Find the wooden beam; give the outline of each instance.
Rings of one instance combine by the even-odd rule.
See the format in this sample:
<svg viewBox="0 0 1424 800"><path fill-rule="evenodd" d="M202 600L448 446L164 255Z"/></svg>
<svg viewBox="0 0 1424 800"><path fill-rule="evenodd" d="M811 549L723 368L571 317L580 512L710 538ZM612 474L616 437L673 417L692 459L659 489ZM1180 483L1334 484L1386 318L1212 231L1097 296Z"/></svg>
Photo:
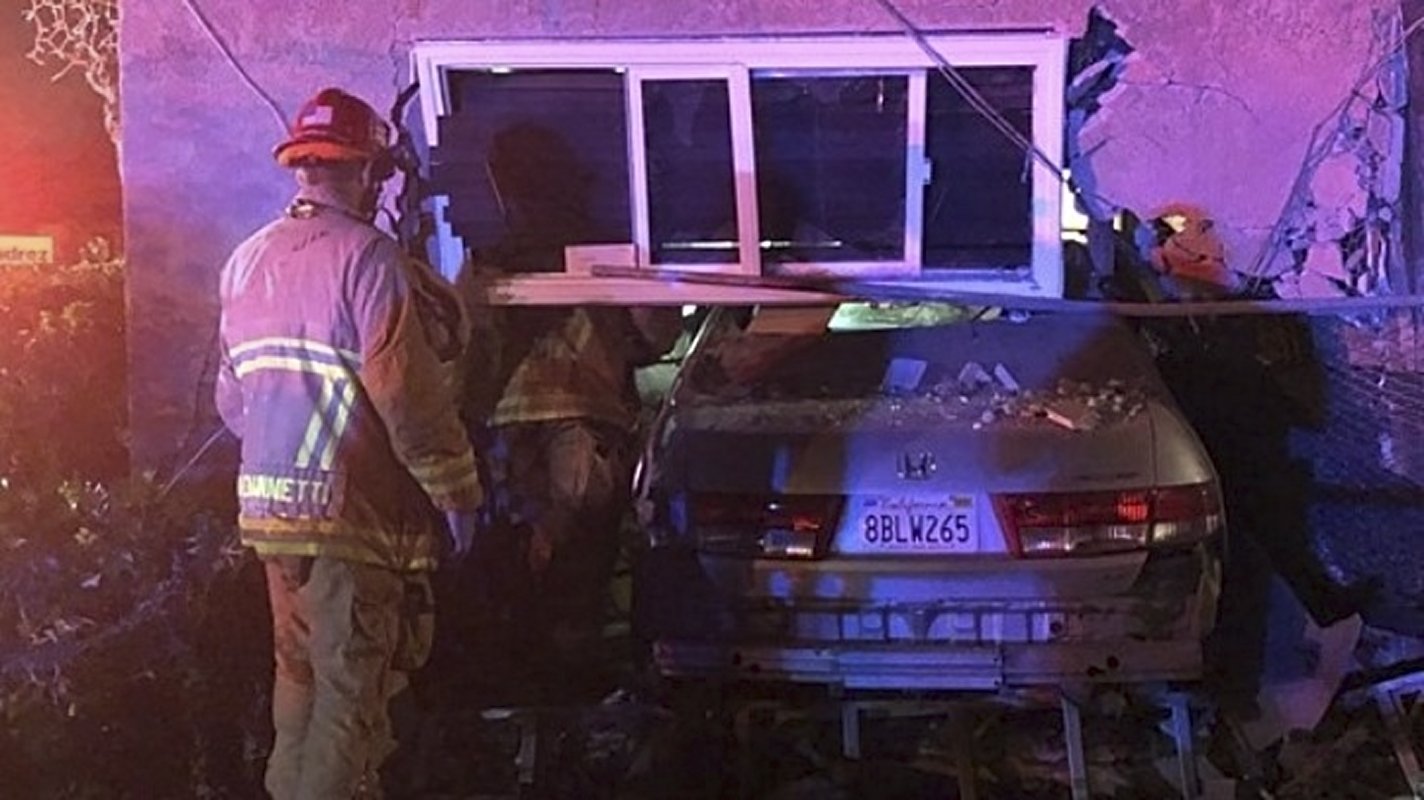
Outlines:
<svg viewBox="0 0 1424 800"><path fill-rule="evenodd" d="M1043 312L1110 315L1134 318L1292 314L1336 315L1384 309L1416 309L1424 307L1424 294L1372 297L1288 300L1229 300L1181 303L1134 303L1060 299L962 291L957 284L931 281L868 281L750 276L685 271L594 266L591 277L544 273L497 279L490 284L486 301L492 305L812 305L858 300L959 303L965 305Z"/></svg>
<svg viewBox="0 0 1424 800"><path fill-rule="evenodd" d="M651 276L618 277L575 276L544 273L497 279L491 282L486 297L489 305L535 306L554 305L651 305L672 306L695 305L805 305L841 302L845 297L833 293L809 291L804 288L783 288L745 284L717 284Z"/></svg>

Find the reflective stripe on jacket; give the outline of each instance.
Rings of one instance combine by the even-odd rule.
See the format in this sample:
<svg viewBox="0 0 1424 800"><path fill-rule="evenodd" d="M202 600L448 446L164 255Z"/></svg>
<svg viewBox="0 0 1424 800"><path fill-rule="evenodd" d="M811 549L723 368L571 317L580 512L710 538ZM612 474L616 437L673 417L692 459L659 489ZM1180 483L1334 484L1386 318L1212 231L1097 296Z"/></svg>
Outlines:
<svg viewBox="0 0 1424 800"><path fill-rule="evenodd" d="M217 384L217 405L226 423L242 440L242 461L237 485L243 541L262 554L328 555L401 570L431 569L435 564L445 523L438 511L477 509L482 496L469 443L456 412L450 380L425 331L417 309L414 268L391 238L333 203L307 193L285 216L260 230L237 248L222 271L220 284L222 357Z"/></svg>
<svg viewBox="0 0 1424 800"><path fill-rule="evenodd" d="M512 347L503 348L499 359L517 358L517 363L500 363L511 372L489 415L492 425L578 419L598 420L629 432L638 424L639 400L634 379L635 368L649 364L672 346L680 330L681 317L678 309L600 307L596 308L547 308L506 310L502 317L509 339L531 335L519 326L535 328L534 341L517 354Z"/></svg>

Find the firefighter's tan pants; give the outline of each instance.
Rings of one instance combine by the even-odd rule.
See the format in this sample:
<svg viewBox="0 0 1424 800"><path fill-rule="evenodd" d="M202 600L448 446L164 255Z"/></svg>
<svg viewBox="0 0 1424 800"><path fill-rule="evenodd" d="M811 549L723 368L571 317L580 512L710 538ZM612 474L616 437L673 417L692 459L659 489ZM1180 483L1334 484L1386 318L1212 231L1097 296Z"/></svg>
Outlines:
<svg viewBox="0 0 1424 800"><path fill-rule="evenodd" d="M419 666L429 648L430 620L412 621L410 591L414 588L429 597L428 579L334 558L281 557L266 559L266 574L274 628L275 676L273 697L274 745L266 770L265 785L274 800L352 800L361 785L364 796L378 796L374 781L379 765L395 748L386 706L391 697L407 686L406 671Z"/></svg>

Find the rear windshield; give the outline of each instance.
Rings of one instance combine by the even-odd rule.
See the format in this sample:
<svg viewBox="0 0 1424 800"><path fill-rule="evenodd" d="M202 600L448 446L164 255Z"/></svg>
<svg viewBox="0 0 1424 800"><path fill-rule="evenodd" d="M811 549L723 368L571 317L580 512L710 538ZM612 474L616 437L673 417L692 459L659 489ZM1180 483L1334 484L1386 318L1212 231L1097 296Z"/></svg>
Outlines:
<svg viewBox="0 0 1424 800"><path fill-rule="evenodd" d="M1053 392L1083 394L1117 386L1157 394L1156 372L1142 343L1131 330L1116 321L1100 317L1038 315L1021 322L1001 319L893 329L857 330L826 330L810 333L753 333L734 326L712 335L688 375L684 390L705 403L761 401L844 400L891 397L965 400L978 396Z"/></svg>

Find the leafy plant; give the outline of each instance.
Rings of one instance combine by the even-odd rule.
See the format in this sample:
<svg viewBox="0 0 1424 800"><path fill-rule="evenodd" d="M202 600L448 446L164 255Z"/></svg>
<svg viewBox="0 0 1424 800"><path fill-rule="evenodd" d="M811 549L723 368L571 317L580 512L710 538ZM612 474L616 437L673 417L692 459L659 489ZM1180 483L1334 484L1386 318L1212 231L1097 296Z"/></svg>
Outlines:
<svg viewBox="0 0 1424 800"><path fill-rule="evenodd" d="M260 569L237 548L230 488L184 485L170 491L149 476L127 476L123 263L101 260L60 267L44 266L0 271L0 495L0 765L8 796L65 798L253 796L266 733L265 696L270 659Z"/></svg>
<svg viewBox="0 0 1424 800"><path fill-rule="evenodd" d="M102 261L63 266L13 267L0 272L0 480L51 483L70 479L95 480L116 478L127 470L124 297L122 261Z"/></svg>

